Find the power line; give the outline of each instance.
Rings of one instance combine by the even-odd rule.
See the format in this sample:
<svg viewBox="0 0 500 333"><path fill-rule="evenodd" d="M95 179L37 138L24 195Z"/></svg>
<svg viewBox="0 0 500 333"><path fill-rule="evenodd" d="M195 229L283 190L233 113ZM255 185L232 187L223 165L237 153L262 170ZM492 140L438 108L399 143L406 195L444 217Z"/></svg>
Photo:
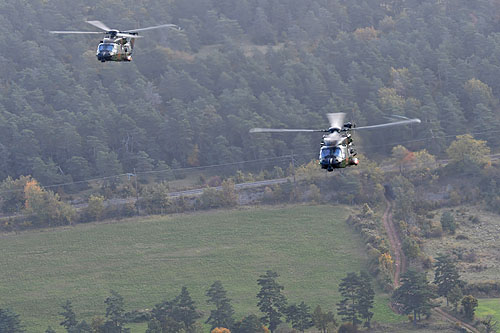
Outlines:
<svg viewBox="0 0 500 333"><path fill-rule="evenodd" d="M292 155L282 155L280 156L273 157L251 160L219 164L210 165L206 166L202 166L179 168L159 170L155 170L133 173L124 173L101 177L93 178L85 180L54 184L43 186L45 188L51 188L72 185L92 182L118 178L125 177L134 177L137 175L143 175L159 173L168 172L189 171L205 169L218 168L226 166L230 166L262 162L271 162L275 160L280 159L290 158ZM17 189L13 190L1 191L0 194L17 192L24 191L21 189Z"/></svg>
<svg viewBox="0 0 500 333"><path fill-rule="evenodd" d="M125 173L93 178L85 180L75 181L63 183L47 185L42 187L49 188L60 187L93 182L124 177L134 177L137 175L144 175L171 172L178 172L200 170L218 168L229 166L242 165L263 162L269 162L277 160L298 157L310 156L317 153L308 152L303 154L291 154L252 160L233 162L203 166L199 166L178 168L172 168L161 170L155 170L132 173ZM420 138L422 139L417 139L402 141L393 141L389 143L383 144L366 145L362 146L367 148L374 147L389 146L397 144L420 142L429 140L429 138ZM496 129L497 130L489 130L465 133L459 133L441 136L434 136L433 139L441 139L453 137L466 134L477 135L488 133L500 133L500 130ZM0 194L10 193L24 191L21 189L16 189L14 190L0 191ZM302 146L295 146L297 147L310 150L310 145L304 145Z"/></svg>

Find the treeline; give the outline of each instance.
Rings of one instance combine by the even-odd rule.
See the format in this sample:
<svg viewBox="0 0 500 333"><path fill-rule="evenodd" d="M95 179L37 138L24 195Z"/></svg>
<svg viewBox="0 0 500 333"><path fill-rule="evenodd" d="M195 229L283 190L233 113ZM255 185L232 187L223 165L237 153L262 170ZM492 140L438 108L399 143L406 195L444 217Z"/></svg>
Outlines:
<svg viewBox="0 0 500 333"><path fill-rule="evenodd" d="M369 329L373 315L374 293L370 276L367 272L349 273L340 281L338 290L342 298L337 304L337 318L332 311L324 312L319 304L313 311L305 302L289 303L283 292L284 287L277 282L279 275L275 272L269 270L257 280L260 289L257 295L257 306L262 315L250 314L239 320L234 319L235 312L232 303L220 281L215 281L206 291L207 302L211 307L209 314L198 310L186 286L182 287L180 294L172 299L166 299L150 309L138 309L127 312L123 297L113 289L105 300L106 310L104 316L94 316L90 322L78 320L71 301L67 300L61 307L59 314L62 318L60 324L70 333L77 333L130 332L127 323L148 323L146 333L199 333L207 331L205 325L209 326L212 333L242 333L275 332L284 333L303 332L313 327L324 333L343 332L357 332L361 324ZM479 303L477 297L462 294L467 290L467 284L462 281L454 259L448 255L439 255L434 264L434 279L431 284L425 272L419 272L411 269L401 276L401 284L392 294L392 306L415 323L424 317L430 318L432 309L440 305L434 300L440 296L445 297L447 309L463 320L471 323L482 330L491 331L497 323L490 317L476 320L475 311ZM18 315L8 309L0 309L0 328L9 333L22 333L24 329ZM54 333L53 328L49 326L45 332ZM199 320L206 316L204 322Z"/></svg>
<svg viewBox="0 0 500 333"><path fill-rule="evenodd" d="M126 311L124 298L117 292L112 290L110 295L105 299L106 311L104 316L94 316L92 321L78 320L71 301L67 300L61 307L59 314L62 318L60 325L64 327L68 333L120 333L131 332L126 323L136 323L147 322L148 327L145 333L205 333L204 324L209 326L212 333L255 333L278 332L285 333L302 332L314 326L323 333L337 332L337 330L354 329L362 322L368 328L371 320L374 296L370 276L365 273L350 273L339 283L339 289L342 299L337 305L337 314L346 323L340 324L332 311L324 312L319 304L312 312L310 307L303 301L298 304L289 302L283 293L284 287L277 282L279 275L275 272L268 270L256 280L261 289L257 295L257 306L262 315L250 314L240 320L236 320L232 302L220 281L215 281L206 291L207 302L212 308L205 322L198 321L207 315L198 310L186 286L182 287L180 294L172 299L162 301L149 310L140 310ZM2 332L17 333L24 332L19 316L9 310L0 309L0 327ZM49 326L45 333L56 332Z"/></svg>
<svg viewBox="0 0 500 333"><path fill-rule="evenodd" d="M69 196L63 192L66 187L61 186L54 192L49 188L45 188L34 177L25 176L15 179L9 177L0 183L0 212L6 215L0 228L5 231L82 223L141 215L179 213L235 206L241 204L269 204L305 202L358 204L365 205L361 213L349 219L349 223L360 231L367 245L367 252L373 260L370 271L383 271L385 276L381 281L389 282L388 277L392 275L383 257L388 251L388 245L384 240L371 208L383 203L386 195L395 200L395 214L404 242L404 249L409 259L422 258L420 249L421 237L436 237L457 227L445 219L442 226L431 223L431 211L438 208L455 206L464 203L481 204L498 213L500 188L496 179L500 178L500 170L497 164L492 164L489 156L490 150L484 141L465 135L455 139L447 149L449 160L447 165L439 165L434 155L424 150L413 152L402 146L393 147L391 158L379 165L362 156L360 165L344 173L334 172L325 177L325 172L320 169L316 160L300 165L290 165L284 169L276 165L272 171L264 170L257 174L245 173L239 170L235 173L209 177L201 175L197 186L204 189L200 196L172 196L168 180L152 179L142 184L131 178L104 180L98 186L88 187L84 200L70 205ZM240 192L234 186L239 183L288 177L286 182ZM451 182L458 185L448 187L448 192L437 200L428 200L426 194L430 194L437 185ZM473 181L467 182L459 181L464 176ZM60 193L67 199L62 200ZM415 225L419 228L408 228Z"/></svg>
<svg viewBox="0 0 500 333"><path fill-rule="evenodd" d="M394 114L421 118L424 122L413 130L374 131L363 136L366 154L390 153L390 143L419 139L410 148L417 150L425 148L433 154L442 153L448 144L446 136L476 131L492 147L498 147L499 114L498 109L500 62L498 7L493 0L464 1L360 0L350 1L244 0L236 2L220 0L135 1L119 7L110 1L83 1L71 6L63 1L7 1L0 4L2 30L0 56L0 179L31 175L43 185L85 180L89 177L249 160L283 155L292 149L317 150L318 136L249 135L249 128L273 126L325 128L327 112L343 112L360 125L384 121L384 116ZM100 19L110 26L126 29L170 22L183 26L183 32L166 30L146 32L146 37L138 41L134 61L126 64L98 63L93 55L98 39L82 36L49 36L48 30L84 30L89 19Z"/></svg>

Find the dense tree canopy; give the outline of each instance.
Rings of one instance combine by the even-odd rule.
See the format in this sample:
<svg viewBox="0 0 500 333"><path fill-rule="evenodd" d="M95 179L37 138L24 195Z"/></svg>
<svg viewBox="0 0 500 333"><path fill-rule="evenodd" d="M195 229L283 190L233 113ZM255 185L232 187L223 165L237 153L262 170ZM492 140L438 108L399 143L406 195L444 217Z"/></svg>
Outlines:
<svg viewBox="0 0 500 333"><path fill-rule="evenodd" d="M255 126L325 127L325 112L344 112L359 124L383 122L383 116L395 114L421 118L424 122L416 128L366 132L360 139L367 153L390 152L391 145L414 139L412 149L426 148L432 155L443 151L448 136L472 132L486 140L490 147L498 147L500 75L500 37L497 2L492 0L465 1L363 0L346 1L248 0L237 1L213 0L135 1L119 6L110 1L87 0L72 4L62 1L29 1L7 0L0 3L2 32L0 58L0 180L8 176L32 175L44 185L75 181L125 172L156 170L175 165L195 166L279 156L293 148L302 153L317 149L318 136L250 135L248 129ZM133 63L98 63L93 52L98 40L92 36L52 36L48 30L93 30L83 21L98 19L113 27L124 29L171 22L183 26L183 31L163 30L145 32L146 37L138 40Z"/></svg>

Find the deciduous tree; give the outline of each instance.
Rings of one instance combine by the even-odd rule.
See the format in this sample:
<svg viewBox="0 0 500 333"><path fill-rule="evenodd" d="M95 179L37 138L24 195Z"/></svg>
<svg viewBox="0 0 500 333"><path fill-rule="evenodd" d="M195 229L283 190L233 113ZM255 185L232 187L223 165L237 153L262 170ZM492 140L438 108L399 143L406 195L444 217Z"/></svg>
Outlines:
<svg viewBox="0 0 500 333"><path fill-rule="evenodd" d="M257 316L252 314L244 318L240 321L235 323L232 333L267 333L270 331L265 327L263 326L261 322Z"/></svg>
<svg viewBox="0 0 500 333"><path fill-rule="evenodd" d="M329 311L328 313L322 311L321 307L318 305L315 309L312 315L312 318L314 326L323 333L327 333L328 327L333 324L335 327L337 324L333 312Z"/></svg>
<svg viewBox="0 0 500 333"><path fill-rule="evenodd" d="M475 309L476 309L478 305L478 299L471 295L467 295L462 299L461 303L463 307L465 316L468 320L472 321L474 319Z"/></svg>
<svg viewBox="0 0 500 333"><path fill-rule="evenodd" d="M27 182L24 188L25 208L24 213L29 216L36 226L50 225L48 226L71 224L76 213L74 208L68 204L61 201L58 194L46 190L41 187L36 180L32 180Z"/></svg>
<svg viewBox="0 0 500 333"><path fill-rule="evenodd" d="M490 148L487 146L485 141L475 139L469 134L456 136L456 140L452 142L446 151L451 160L450 165L462 171L470 172L474 172L482 168L486 165L490 163Z"/></svg>

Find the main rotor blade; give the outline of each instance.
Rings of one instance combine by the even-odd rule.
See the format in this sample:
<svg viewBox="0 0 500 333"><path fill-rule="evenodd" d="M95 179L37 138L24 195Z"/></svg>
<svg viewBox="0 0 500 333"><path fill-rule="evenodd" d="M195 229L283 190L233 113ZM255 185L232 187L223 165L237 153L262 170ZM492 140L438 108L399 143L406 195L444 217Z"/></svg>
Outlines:
<svg viewBox="0 0 500 333"><path fill-rule="evenodd" d="M56 34L103 34L103 32L99 32L93 31L95 32L79 31L49 31L49 33Z"/></svg>
<svg viewBox="0 0 500 333"><path fill-rule="evenodd" d="M336 145L340 143L343 139L344 137L337 132L334 132L323 138L325 139L323 139L325 143L326 144L330 146L331 145Z"/></svg>
<svg viewBox="0 0 500 333"><path fill-rule="evenodd" d="M413 118L415 119L410 119L398 121L394 122L368 126L356 127L352 128L353 130L368 129L386 127L400 125L405 125L413 123L421 123L421 120L417 118Z"/></svg>
<svg viewBox="0 0 500 333"><path fill-rule="evenodd" d="M183 30L178 26L173 24L164 24L162 25L154 26L143 28L129 30L125 30L125 31L130 32L136 32L149 30L163 28L171 28L181 31L179 30Z"/></svg>
<svg viewBox="0 0 500 333"><path fill-rule="evenodd" d="M345 113L328 113L327 115L330 125L331 128L335 128L339 130L343 128L344 125Z"/></svg>
<svg viewBox="0 0 500 333"><path fill-rule="evenodd" d="M115 35L119 37L134 38L141 38L144 36L135 35L126 33L122 33L120 32Z"/></svg>
<svg viewBox="0 0 500 333"><path fill-rule="evenodd" d="M322 130L302 129L282 129L264 128L253 128L248 132L253 133L273 132L325 132Z"/></svg>
<svg viewBox="0 0 500 333"><path fill-rule="evenodd" d="M88 23L94 26L107 32L112 30L103 23L101 21L95 20L93 21L85 21Z"/></svg>

